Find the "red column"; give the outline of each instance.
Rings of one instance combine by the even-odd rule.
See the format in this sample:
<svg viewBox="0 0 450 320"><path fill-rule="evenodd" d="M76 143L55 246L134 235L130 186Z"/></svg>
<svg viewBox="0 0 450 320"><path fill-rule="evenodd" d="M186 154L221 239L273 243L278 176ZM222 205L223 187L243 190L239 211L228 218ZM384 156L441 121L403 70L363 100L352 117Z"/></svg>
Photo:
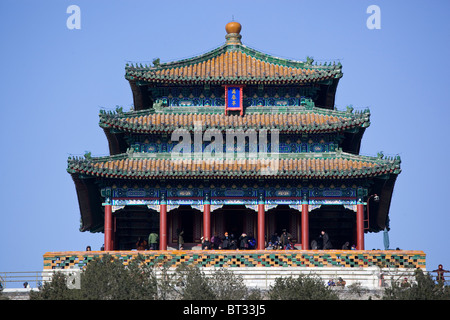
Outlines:
<svg viewBox="0 0 450 320"><path fill-rule="evenodd" d="M210 205L209 203L205 203L204 205L203 216L203 236L206 240L206 237L210 242L211 240L211 230L210 211Z"/></svg>
<svg viewBox="0 0 450 320"><path fill-rule="evenodd" d="M163 201L160 205L160 231L159 229L160 235L160 250L167 250L167 204Z"/></svg>
<svg viewBox="0 0 450 320"><path fill-rule="evenodd" d="M107 204L105 205L104 216L104 249L105 251L109 251L113 250L112 243L112 230L113 232L112 225L112 208L111 204Z"/></svg>
<svg viewBox="0 0 450 320"><path fill-rule="evenodd" d="M309 250L309 207L308 203L302 203L301 216L301 238L302 250Z"/></svg>
<svg viewBox="0 0 450 320"><path fill-rule="evenodd" d="M364 250L364 204L359 202L357 204L356 222L357 236L356 238L357 242L356 246L357 250Z"/></svg>
<svg viewBox="0 0 450 320"><path fill-rule="evenodd" d="M113 251L115 247L116 237L115 239L116 235L117 226L116 223L117 221L116 216L113 216L112 223L112 229L111 244L111 248Z"/></svg>
<svg viewBox="0 0 450 320"><path fill-rule="evenodd" d="M260 250L264 250L265 248L265 206L263 203L259 203L258 206L258 233L257 238L258 236L257 243L257 249Z"/></svg>

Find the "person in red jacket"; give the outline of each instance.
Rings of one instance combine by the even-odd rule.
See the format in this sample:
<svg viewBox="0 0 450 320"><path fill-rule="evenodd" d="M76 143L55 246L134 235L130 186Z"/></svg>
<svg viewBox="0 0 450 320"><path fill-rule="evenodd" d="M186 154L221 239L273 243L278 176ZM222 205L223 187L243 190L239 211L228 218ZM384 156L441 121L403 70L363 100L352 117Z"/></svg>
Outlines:
<svg viewBox="0 0 450 320"><path fill-rule="evenodd" d="M437 282L442 282L442 284L445 280L444 273L446 272L450 272L450 271L443 269L442 263L441 265L440 263L437 270L433 270L433 272L437 272L437 276L436 278Z"/></svg>

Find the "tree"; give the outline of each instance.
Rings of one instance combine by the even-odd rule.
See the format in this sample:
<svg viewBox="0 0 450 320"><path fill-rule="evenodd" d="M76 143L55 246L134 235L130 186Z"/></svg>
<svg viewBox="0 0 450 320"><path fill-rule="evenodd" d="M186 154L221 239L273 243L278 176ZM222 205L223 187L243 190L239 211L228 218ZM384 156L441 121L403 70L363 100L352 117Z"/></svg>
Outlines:
<svg viewBox="0 0 450 320"><path fill-rule="evenodd" d="M349 292L353 294L358 295L360 297L365 290L362 287L360 282L354 282L354 283L348 286Z"/></svg>
<svg viewBox="0 0 450 320"><path fill-rule="evenodd" d="M175 277L177 285L173 286L173 290L177 292L179 298L185 300L257 300L261 298L261 293L257 290L249 290L244 283L243 277L232 272L224 268L216 268L208 277L199 267L193 266L182 265L177 268Z"/></svg>
<svg viewBox="0 0 450 320"><path fill-rule="evenodd" d="M91 261L80 274L80 289L69 289L67 286L67 276L60 272L56 272L53 276L51 281L45 283L40 291L30 293L30 299L35 300L70 300L74 299L89 300L102 300L155 299L157 286L156 279L153 269L145 264L141 256L131 261L129 265L125 266L122 261L106 254Z"/></svg>
<svg viewBox="0 0 450 320"><path fill-rule="evenodd" d="M177 268L177 286L180 290L179 293L182 300L214 300L215 296L207 277L205 275L203 271L199 268L195 266L185 266L183 265Z"/></svg>
<svg viewBox="0 0 450 320"><path fill-rule="evenodd" d="M248 298L249 293L248 289L244 283L243 277L232 272L224 268L217 268L210 279L210 285L213 291L214 296L216 300L243 300Z"/></svg>
<svg viewBox="0 0 450 320"><path fill-rule="evenodd" d="M415 278L414 282L408 286L402 286L395 282L393 282L390 288L386 288L383 297L384 300L450 300L450 290L448 286L444 286L440 284L436 284L432 278L431 274L426 274L420 269L416 269L414 274Z"/></svg>
<svg viewBox="0 0 450 320"><path fill-rule="evenodd" d="M60 271L53 274L52 280L43 284L39 291L30 291L29 296L31 300L72 300L78 298L78 290L72 290L68 288L67 283L67 276Z"/></svg>
<svg viewBox="0 0 450 320"><path fill-rule="evenodd" d="M7 298L3 293L3 282L1 280L1 276L0 279L0 300L8 300L8 296Z"/></svg>
<svg viewBox="0 0 450 320"><path fill-rule="evenodd" d="M141 299L146 300L151 299L155 299L157 286L156 281L156 277L152 268L147 266L143 261L142 256L138 255L136 259L132 260L127 267L122 261L109 255L104 255L96 258L87 265L85 270L81 273L81 288L80 293L82 299L107 300L127 300L131 299L136 300Z"/></svg>
<svg viewBox="0 0 450 320"><path fill-rule="evenodd" d="M268 294L269 299L274 300L339 300L338 295L325 285L319 277L312 276L300 275L296 278L292 276L286 277L279 277L275 279L274 285L271 285Z"/></svg>

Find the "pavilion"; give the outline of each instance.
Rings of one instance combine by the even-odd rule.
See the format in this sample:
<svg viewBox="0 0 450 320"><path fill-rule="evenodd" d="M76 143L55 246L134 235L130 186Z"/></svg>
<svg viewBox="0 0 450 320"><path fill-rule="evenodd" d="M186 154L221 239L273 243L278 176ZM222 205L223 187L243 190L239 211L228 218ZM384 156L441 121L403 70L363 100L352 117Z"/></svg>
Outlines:
<svg viewBox="0 0 450 320"><path fill-rule="evenodd" d="M368 109L358 111L349 106L344 110L335 109L335 96L338 84L343 75L341 62L317 63L308 56L303 62L275 57L251 48L242 43L241 26L237 21L226 24L226 43L200 56L162 64L157 58L151 65L135 63L125 65L125 75L133 94L134 110L100 111L99 124L107 138L110 155L101 157L69 157L67 170L74 182L81 214L81 231L104 233L105 250L130 259L139 238L147 239L150 232L159 234L159 250L144 252L149 262L162 261L200 263L204 266L219 265L271 267L275 266L310 267L334 266L361 267L390 265L401 268L425 267L424 252L416 251L389 252L365 250L364 233L389 230L389 211L396 179L400 172L400 156L386 157L381 153L374 157L359 154L363 134L370 124L370 113ZM243 232L256 238L256 250L233 252L226 250L199 252L202 237L223 236L226 231L238 238ZM84 264L90 255L50 253L44 257L46 268L70 267ZM265 248L272 235L287 230L296 250L279 252L275 258ZM321 230L325 230L331 239L333 250L312 250L311 242L318 239ZM185 251L178 250L178 230L184 230ZM356 251L342 251L342 245L347 242L356 245Z"/></svg>

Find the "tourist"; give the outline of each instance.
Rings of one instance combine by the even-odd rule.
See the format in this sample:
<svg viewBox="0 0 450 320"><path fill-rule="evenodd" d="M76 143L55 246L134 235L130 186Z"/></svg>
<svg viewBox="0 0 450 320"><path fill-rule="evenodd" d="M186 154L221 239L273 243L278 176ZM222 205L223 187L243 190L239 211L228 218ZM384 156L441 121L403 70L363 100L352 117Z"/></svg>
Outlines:
<svg viewBox="0 0 450 320"><path fill-rule="evenodd" d="M328 286L335 286L336 285L333 279L330 279L328 282Z"/></svg>
<svg viewBox="0 0 450 320"><path fill-rule="evenodd" d="M213 249L218 249L222 247L222 241L219 236L218 236L216 232L213 237L212 236L211 241Z"/></svg>
<svg viewBox="0 0 450 320"><path fill-rule="evenodd" d="M328 235L323 229L320 236L322 239L322 249L325 250L332 249L332 245Z"/></svg>
<svg viewBox="0 0 450 320"><path fill-rule="evenodd" d="M346 283L347 282L343 280L342 277L339 277L338 279L337 286L339 286L343 288L345 287Z"/></svg>
<svg viewBox="0 0 450 320"><path fill-rule="evenodd" d="M217 237L215 233L211 238L211 249L216 249L215 245L215 241L217 241L216 238Z"/></svg>
<svg viewBox="0 0 450 320"><path fill-rule="evenodd" d="M244 250L248 248L248 237L246 233L242 233L240 237L239 238L239 248L240 250Z"/></svg>
<svg viewBox="0 0 450 320"><path fill-rule="evenodd" d="M380 287L385 287L386 285L385 278L383 273L380 273L379 282Z"/></svg>
<svg viewBox="0 0 450 320"><path fill-rule="evenodd" d="M293 245L291 237L289 236L287 239L286 245L285 245L284 249L287 250L292 250L294 249L294 245Z"/></svg>
<svg viewBox="0 0 450 320"><path fill-rule="evenodd" d="M288 230L284 229L282 231L282 235L280 237L280 247L281 249L285 249L287 244L289 240L288 239L292 236L286 231Z"/></svg>
<svg viewBox="0 0 450 320"><path fill-rule="evenodd" d="M252 249L252 250L256 248L256 239L251 235L249 236L248 237L248 241L247 239L248 245L248 249Z"/></svg>
<svg viewBox="0 0 450 320"><path fill-rule="evenodd" d="M229 248L230 250L234 250L238 249L237 244L237 242L235 238L234 234L231 234L230 237L230 243Z"/></svg>
<svg viewBox="0 0 450 320"><path fill-rule="evenodd" d="M183 250L184 240L184 230L182 229L177 229L178 243L179 250Z"/></svg>
<svg viewBox="0 0 450 320"><path fill-rule="evenodd" d="M266 250L273 250L274 248L274 246L270 240L266 248Z"/></svg>
<svg viewBox="0 0 450 320"><path fill-rule="evenodd" d="M443 265L441 264L439 264L437 270L433 270L433 272L437 272L437 274L436 281L440 283L444 283L445 279L444 274L446 272L450 272L450 271L443 269Z"/></svg>
<svg viewBox="0 0 450 320"><path fill-rule="evenodd" d="M343 246L342 245L342 250L349 250L349 242L345 242Z"/></svg>
<svg viewBox="0 0 450 320"><path fill-rule="evenodd" d="M225 250L228 250L230 246L231 242L230 244L231 241L229 237L228 232L226 232L225 231L224 236L222 240L221 248Z"/></svg>
<svg viewBox="0 0 450 320"><path fill-rule="evenodd" d="M271 236L271 238L270 242L271 241L274 248L274 249L278 249L278 248L280 244L280 238L276 232Z"/></svg>
<svg viewBox="0 0 450 320"><path fill-rule="evenodd" d="M402 282L401 285L402 288L406 288L410 287L410 283L409 283L407 278L405 277Z"/></svg>
<svg viewBox="0 0 450 320"><path fill-rule="evenodd" d="M210 250L211 248L211 244L208 238L201 237L202 243L202 250Z"/></svg>
<svg viewBox="0 0 450 320"><path fill-rule="evenodd" d="M86 251L91 251L91 246L88 245L86 248Z"/></svg>
<svg viewBox="0 0 450 320"><path fill-rule="evenodd" d="M316 239L317 245L317 249L319 250L323 249L323 239L320 233L319 235Z"/></svg>
<svg viewBox="0 0 450 320"><path fill-rule="evenodd" d="M139 237L137 242L136 245L136 249L139 250L146 250L147 248L147 244L148 244L146 240L144 240L140 237Z"/></svg>
<svg viewBox="0 0 450 320"><path fill-rule="evenodd" d="M148 241L150 250L157 250L157 245L158 239L159 237L157 233L153 232L151 232L148 238Z"/></svg>

